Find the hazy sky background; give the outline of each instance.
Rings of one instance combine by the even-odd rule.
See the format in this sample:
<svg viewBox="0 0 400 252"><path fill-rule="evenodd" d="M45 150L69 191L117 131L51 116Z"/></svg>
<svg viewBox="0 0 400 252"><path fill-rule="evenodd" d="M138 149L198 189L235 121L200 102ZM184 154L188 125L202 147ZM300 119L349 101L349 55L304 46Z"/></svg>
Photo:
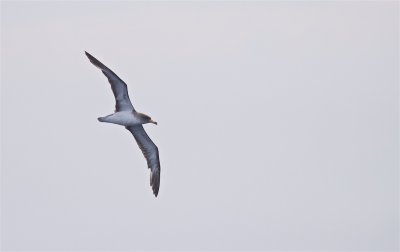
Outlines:
<svg viewBox="0 0 400 252"><path fill-rule="evenodd" d="M395 1L346 2L342 1L279 2L12 2L1 1L1 245L3 250L155 250L222 249L301 250L394 250L399 248L399 137L398 110L399 54L399 4ZM107 80L84 56L85 49L112 69L128 84L131 98L136 109L153 117L159 124L144 127L159 148L162 170L160 194L157 199L152 195L146 163L131 134L121 126L99 123L96 118L114 112L114 100Z"/></svg>

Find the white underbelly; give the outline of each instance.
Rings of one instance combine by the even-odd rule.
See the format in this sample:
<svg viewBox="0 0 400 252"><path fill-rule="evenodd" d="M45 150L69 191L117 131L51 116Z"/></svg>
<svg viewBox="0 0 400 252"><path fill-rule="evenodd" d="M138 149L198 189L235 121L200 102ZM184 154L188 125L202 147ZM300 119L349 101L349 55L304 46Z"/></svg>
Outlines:
<svg viewBox="0 0 400 252"><path fill-rule="evenodd" d="M132 112L128 111L120 111L122 112L117 112L104 118L104 122L107 122L125 126L130 126L137 125L141 124L140 120L136 117L134 116Z"/></svg>

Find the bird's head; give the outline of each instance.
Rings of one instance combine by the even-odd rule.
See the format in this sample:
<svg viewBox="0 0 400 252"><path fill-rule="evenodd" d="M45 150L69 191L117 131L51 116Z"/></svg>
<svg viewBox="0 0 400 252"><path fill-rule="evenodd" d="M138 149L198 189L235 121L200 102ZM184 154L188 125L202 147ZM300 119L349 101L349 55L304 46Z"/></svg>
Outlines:
<svg viewBox="0 0 400 252"><path fill-rule="evenodd" d="M147 115L143 114L139 113L141 114L139 114L141 118L144 123L152 123L156 125L157 125L157 122L151 119L151 117Z"/></svg>

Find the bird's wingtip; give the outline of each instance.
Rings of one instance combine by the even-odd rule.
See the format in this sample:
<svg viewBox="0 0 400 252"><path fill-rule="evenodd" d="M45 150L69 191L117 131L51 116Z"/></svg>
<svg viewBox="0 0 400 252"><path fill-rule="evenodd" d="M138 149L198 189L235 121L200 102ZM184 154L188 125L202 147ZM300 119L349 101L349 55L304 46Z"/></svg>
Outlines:
<svg viewBox="0 0 400 252"><path fill-rule="evenodd" d="M84 51L86 56L90 58L93 57L91 54L86 51Z"/></svg>
<svg viewBox="0 0 400 252"><path fill-rule="evenodd" d="M160 183L160 175L159 171L151 171L150 178L150 184L152 188L153 192L153 194L154 194L156 198L158 195Z"/></svg>

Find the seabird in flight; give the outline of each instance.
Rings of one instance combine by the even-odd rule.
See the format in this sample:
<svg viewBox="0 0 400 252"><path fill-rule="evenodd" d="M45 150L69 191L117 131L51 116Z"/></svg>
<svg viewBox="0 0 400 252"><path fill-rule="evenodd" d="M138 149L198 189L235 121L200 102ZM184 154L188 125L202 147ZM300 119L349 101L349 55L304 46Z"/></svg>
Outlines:
<svg viewBox="0 0 400 252"><path fill-rule="evenodd" d="M107 78L111 86L116 102L116 108L114 113L107 116L98 118L99 121L121 125L131 132L147 161L148 167L151 171L150 178L150 182L154 195L157 197L159 191L160 179L160 165L158 148L149 137L143 128L143 124L149 123L158 124L154 121L149 116L142 113L137 112L134 108L129 98L127 86L117 75L98 60L85 51L86 56L89 58L90 62L100 69Z"/></svg>

